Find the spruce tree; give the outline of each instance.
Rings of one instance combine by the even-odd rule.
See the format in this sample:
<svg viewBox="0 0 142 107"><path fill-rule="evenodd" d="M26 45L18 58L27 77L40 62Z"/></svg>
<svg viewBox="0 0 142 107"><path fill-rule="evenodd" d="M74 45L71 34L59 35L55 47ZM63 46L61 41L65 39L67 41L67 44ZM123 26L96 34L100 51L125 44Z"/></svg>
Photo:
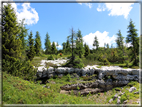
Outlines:
<svg viewBox="0 0 142 107"><path fill-rule="evenodd" d="M45 40L45 54L50 54L51 52L51 43L49 38L51 37L47 34L49 33L47 32Z"/></svg>
<svg viewBox="0 0 142 107"><path fill-rule="evenodd" d="M90 54L90 50L88 45L86 43L84 44L85 50L84 56L86 57Z"/></svg>
<svg viewBox="0 0 142 107"><path fill-rule="evenodd" d="M96 35L94 39L93 46L97 47L96 48L97 51L99 47L99 43Z"/></svg>
<svg viewBox="0 0 142 107"><path fill-rule="evenodd" d="M34 39L32 38L33 36L32 35L32 31L31 31L28 39L29 45L28 43L29 48L27 56L30 61L32 61L36 53L35 52L34 43Z"/></svg>
<svg viewBox="0 0 142 107"><path fill-rule="evenodd" d="M53 42L51 48L52 54L56 54L57 50L56 47L55 42Z"/></svg>
<svg viewBox="0 0 142 107"><path fill-rule="evenodd" d="M134 60L134 64L133 62L134 65L138 65L137 60L137 55L139 54L138 49L139 51L139 40L138 42L139 39L137 33L137 29L135 29L135 26L132 20L130 18L130 23L127 29L130 29L126 32L128 32L128 34L126 38L126 43L130 43L132 46L129 47L128 50L130 49L132 51L131 56L132 56L132 60Z"/></svg>
<svg viewBox="0 0 142 107"><path fill-rule="evenodd" d="M63 54L65 51L66 47L66 43L64 42L62 43L63 49Z"/></svg>
<svg viewBox="0 0 142 107"><path fill-rule="evenodd" d="M81 58L84 53L83 44L83 40L82 35L80 30L78 29L77 37L76 42L76 50L80 58Z"/></svg>
<svg viewBox="0 0 142 107"><path fill-rule="evenodd" d="M35 40L35 46L34 44L36 55L39 56L40 55L41 47L41 42L39 32L37 30L35 37L36 37Z"/></svg>
<svg viewBox="0 0 142 107"><path fill-rule="evenodd" d="M122 61L120 62L124 62L124 45L123 47L124 42L123 41L124 37L122 35L120 29L117 34L118 36L116 40L117 45L118 49L117 52L118 50L120 60Z"/></svg>
<svg viewBox="0 0 142 107"><path fill-rule="evenodd" d="M66 47L65 51L66 53L70 53L71 52L70 41L70 36L68 36L67 39L66 43Z"/></svg>
<svg viewBox="0 0 142 107"><path fill-rule="evenodd" d="M19 36L20 31L19 28L17 20L15 10L14 12L14 8L12 8L11 4L6 4L8 5L4 5L2 19L2 57L3 59L8 60L8 58L19 58L21 55L21 45L22 43ZM7 55L7 59L6 57Z"/></svg>

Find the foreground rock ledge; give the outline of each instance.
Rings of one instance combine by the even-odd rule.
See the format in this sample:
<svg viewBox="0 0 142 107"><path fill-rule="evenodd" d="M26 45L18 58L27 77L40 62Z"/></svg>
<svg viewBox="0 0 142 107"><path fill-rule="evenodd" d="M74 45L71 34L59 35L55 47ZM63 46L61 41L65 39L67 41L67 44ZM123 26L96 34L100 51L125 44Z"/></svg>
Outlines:
<svg viewBox="0 0 142 107"><path fill-rule="evenodd" d="M73 90L74 94L77 95L78 95L80 91L80 95L85 95L89 94L90 91L91 94L96 93L110 90L115 87L121 87L126 85L130 82L128 81L111 81L111 79L109 79L105 81L103 80L96 80L95 82L85 83L74 84L70 85L68 84L60 87L62 91L63 90L69 91L70 94L70 90Z"/></svg>

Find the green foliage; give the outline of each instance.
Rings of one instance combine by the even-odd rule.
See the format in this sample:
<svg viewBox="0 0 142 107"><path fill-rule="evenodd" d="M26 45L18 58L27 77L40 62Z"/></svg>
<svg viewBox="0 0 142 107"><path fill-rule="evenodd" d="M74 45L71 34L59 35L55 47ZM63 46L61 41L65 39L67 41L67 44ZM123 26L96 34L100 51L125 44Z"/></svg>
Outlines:
<svg viewBox="0 0 142 107"><path fill-rule="evenodd" d="M134 25L132 20L130 18L130 23L127 29L129 29L128 32L129 33L126 38L126 43L130 43L132 46L131 45L128 49L132 50L132 55L131 53L132 59L131 60L135 59L134 62L134 64L132 65L137 65L137 56L139 53L139 39L137 35L139 35L137 33L137 29L135 29L135 25Z"/></svg>
<svg viewBox="0 0 142 107"><path fill-rule="evenodd" d="M40 54L41 48L41 42L39 32L37 30L36 34L35 38L36 36L35 41L35 46L34 44L36 54L38 57L41 53Z"/></svg>
<svg viewBox="0 0 142 107"><path fill-rule="evenodd" d="M96 35L94 39L93 46L97 47L96 48L97 51L99 47L99 43Z"/></svg>
<svg viewBox="0 0 142 107"><path fill-rule="evenodd" d="M85 42L84 49L85 47L85 52L84 56L86 57L90 54L90 50L88 44L87 46Z"/></svg>
<svg viewBox="0 0 142 107"><path fill-rule="evenodd" d="M28 33L27 34L28 28L27 30L24 23L25 19L24 18L21 22L22 23L19 23L20 34L19 32L20 39L22 42L21 51L22 49L22 56L23 58L26 54L26 51L25 50L29 49L27 47L27 43L25 37L27 37Z"/></svg>
<svg viewBox="0 0 142 107"><path fill-rule="evenodd" d="M19 34L20 32L19 26L17 20L16 15L14 11L14 8L12 8L11 4L6 4L8 5L4 5L2 19L2 58L5 59L5 56L8 55L11 57L18 58L21 56L21 50L22 42L21 42Z"/></svg>
<svg viewBox="0 0 142 107"><path fill-rule="evenodd" d="M71 81L71 77L70 74L67 74L67 78L66 81L70 82Z"/></svg>
<svg viewBox="0 0 142 107"><path fill-rule="evenodd" d="M51 55L46 59L49 60L54 60L54 59L53 55Z"/></svg>
<svg viewBox="0 0 142 107"><path fill-rule="evenodd" d="M8 57L8 55L6 56L7 60L3 59L3 64L2 71L5 72L6 72L13 75L13 76L17 76L26 80L32 80L32 82L35 78L35 75L37 71L35 71L37 70L33 68L33 66L30 61L26 61L25 59L25 61L21 61L18 59L12 57Z"/></svg>
<svg viewBox="0 0 142 107"><path fill-rule="evenodd" d="M49 33L47 32L45 40L45 54L50 54L51 52L51 43L49 38L51 37L47 34Z"/></svg>
<svg viewBox="0 0 142 107"><path fill-rule="evenodd" d="M51 50L52 54L56 54L57 52L56 45L55 47L55 42L53 42L51 48Z"/></svg>
<svg viewBox="0 0 142 107"><path fill-rule="evenodd" d="M84 53L83 42L83 40L82 35L80 30L78 29L77 37L76 42L76 53L81 59Z"/></svg>
<svg viewBox="0 0 142 107"><path fill-rule="evenodd" d="M27 45L31 48L29 48L27 56L30 61L32 61L35 55L34 41L33 37L32 39L33 35L32 37L32 32L31 30L28 40L29 44Z"/></svg>
<svg viewBox="0 0 142 107"><path fill-rule="evenodd" d="M83 64L81 59L80 58L76 58L73 62L73 68L83 68L84 66L84 64Z"/></svg>

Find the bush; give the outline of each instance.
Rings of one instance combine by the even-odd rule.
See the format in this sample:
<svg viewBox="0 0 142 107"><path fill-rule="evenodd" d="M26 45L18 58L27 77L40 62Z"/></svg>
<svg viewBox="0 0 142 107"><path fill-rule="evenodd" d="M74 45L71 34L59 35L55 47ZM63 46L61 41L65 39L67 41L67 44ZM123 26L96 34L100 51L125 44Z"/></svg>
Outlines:
<svg viewBox="0 0 142 107"><path fill-rule="evenodd" d="M46 59L49 60L54 60L54 59L53 55L51 55Z"/></svg>
<svg viewBox="0 0 142 107"><path fill-rule="evenodd" d="M73 68L83 68L84 66L84 64L83 64L81 59L80 58L76 58L73 62Z"/></svg>
<svg viewBox="0 0 142 107"><path fill-rule="evenodd" d="M94 60L94 55L92 54L88 54L90 55L86 56L86 59L90 60Z"/></svg>
<svg viewBox="0 0 142 107"><path fill-rule="evenodd" d="M22 61L18 59L11 57L7 58L6 60L4 59L3 58L2 67L2 71L5 72L6 72L14 76L16 76L26 80L29 80L34 81L35 77L36 79L35 75L37 71L37 69L34 69L34 68L30 61L28 60L29 61L24 60L26 61Z"/></svg>

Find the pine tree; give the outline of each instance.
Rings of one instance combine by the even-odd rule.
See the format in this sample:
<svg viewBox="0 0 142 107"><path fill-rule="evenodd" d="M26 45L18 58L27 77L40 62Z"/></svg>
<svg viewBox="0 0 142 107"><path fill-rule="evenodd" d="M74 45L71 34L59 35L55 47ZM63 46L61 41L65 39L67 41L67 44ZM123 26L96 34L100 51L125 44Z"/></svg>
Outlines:
<svg viewBox="0 0 142 107"><path fill-rule="evenodd" d="M76 50L79 55L80 59L84 53L83 44L83 40L82 35L80 30L78 29L77 37L76 42Z"/></svg>
<svg viewBox="0 0 142 107"><path fill-rule="evenodd" d="M27 37L28 33L27 34L28 29L26 29L25 25L27 24L24 24L25 19L24 19L20 22L22 23L19 23L20 34L19 35L22 42L22 47L21 47L24 53L25 53L27 43L26 45L26 42L25 37Z"/></svg>
<svg viewBox="0 0 142 107"><path fill-rule="evenodd" d="M90 54L90 50L88 45L85 43L84 45L85 49L85 53L84 56L86 57Z"/></svg>
<svg viewBox="0 0 142 107"><path fill-rule="evenodd" d="M36 36L35 41L35 46L34 44L36 55L39 56L40 55L41 47L41 42L39 32L37 30L36 34L35 38Z"/></svg>
<svg viewBox="0 0 142 107"><path fill-rule="evenodd" d="M56 54L57 50L56 47L55 42L53 42L51 48L52 54Z"/></svg>
<svg viewBox="0 0 142 107"><path fill-rule="evenodd" d="M96 48L97 51L99 47L99 43L96 35L94 39L93 46L97 47Z"/></svg>
<svg viewBox="0 0 142 107"><path fill-rule="evenodd" d="M57 50L58 52L58 47L59 45L57 41L56 48L57 46Z"/></svg>
<svg viewBox="0 0 142 107"><path fill-rule="evenodd" d="M33 36L32 35L32 31L31 31L28 39L29 45L28 43L29 48L28 53L27 55L29 60L32 61L36 53L35 52L34 43L34 39L32 38Z"/></svg>
<svg viewBox="0 0 142 107"><path fill-rule="evenodd" d="M132 50L133 53L130 55L132 56L132 60L134 60L134 63L132 64L137 65L138 64L137 61L137 56L139 52L138 53L139 47L139 40L138 42L139 39L137 33L137 29L135 29L135 26L132 20L130 18L130 23L127 29L130 29L126 32L128 32L128 34L126 38L126 43L129 43L133 46L131 46L127 49L130 50L128 49Z"/></svg>
<svg viewBox="0 0 142 107"><path fill-rule="evenodd" d="M123 47L124 42L123 41L124 37L122 35L120 29L117 34L118 36L116 40L117 45L118 49L119 57L122 62L124 62L124 45Z"/></svg>
<svg viewBox="0 0 142 107"><path fill-rule="evenodd" d="M45 54L50 54L51 52L51 43L49 38L51 37L47 34L49 33L46 34L45 45Z"/></svg>
<svg viewBox="0 0 142 107"><path fill-rule="evenodd" d="M65 51L66 53L70 53L71 52L70 41L70 36L68 36L67 39L66 43L66 47Z"/></svg>
<svg viewBox="0 0 142 107"><path fill-rule="evenodd" d="M63 54L65 51L66 47L66 43L64 42L62 43L63 49Z"/></svg>
<svg viewBox="0 0 142 107"><path fill-rule="evenodd" d="M19 28L15 12L11 5L12 4L6 4L8 5L4 5L2 19L2 58L6 60L8 60L8 58L6 58L6 56L10 58L10 57L13 58L11 57L15 58L19 58L21 55L21 45L22 43L19 36L20 31Z"/></svg>

